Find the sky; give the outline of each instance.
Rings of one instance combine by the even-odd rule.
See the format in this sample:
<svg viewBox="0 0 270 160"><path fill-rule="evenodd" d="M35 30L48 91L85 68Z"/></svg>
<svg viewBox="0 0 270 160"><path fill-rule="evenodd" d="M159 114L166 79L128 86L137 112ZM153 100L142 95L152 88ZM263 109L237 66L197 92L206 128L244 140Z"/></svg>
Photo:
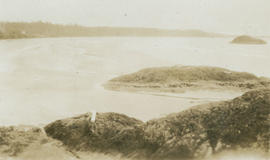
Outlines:
<svg viewBox="0 0 270 160"><path fill-rule="evenodd" d="M40 21L64 24L77 24L87 26L110 26L145 27L163 28L184 29L199 29L213 32L239 34L246 34L270 36L270 0L0 0L0 21Z"/></svg>

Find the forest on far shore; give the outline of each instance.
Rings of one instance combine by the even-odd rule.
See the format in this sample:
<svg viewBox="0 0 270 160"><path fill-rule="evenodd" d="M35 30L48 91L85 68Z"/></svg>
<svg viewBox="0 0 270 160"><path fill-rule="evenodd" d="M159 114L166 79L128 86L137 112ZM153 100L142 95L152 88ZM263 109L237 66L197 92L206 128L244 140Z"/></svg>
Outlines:
<svg viewBox="0 0 270 160"><path fill-rule="evenodd" d="M33 22L29 23L25 22L0 22L0 39L6 39L29 38L53 37L96 37L119 36L128 36L151 37L223 37L224 35L216 33L211 33L198 30L177 30L179 29L172 30L152 28L147 28L125 27L89 27L77 25L70 25L54 24L46 22L40 22Z"/></svg>

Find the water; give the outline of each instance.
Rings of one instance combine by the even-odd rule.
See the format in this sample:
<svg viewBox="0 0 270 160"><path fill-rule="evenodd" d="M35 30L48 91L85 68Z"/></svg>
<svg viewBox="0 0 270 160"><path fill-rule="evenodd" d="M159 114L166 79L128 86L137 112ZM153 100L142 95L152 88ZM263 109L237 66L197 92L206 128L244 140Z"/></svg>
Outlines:
<svg viewBox="0 0 270 160"><path fill-rule="evenodd" d="M150 119L186 109L191 106L212 101L216 101L228 99L241 95L241 93L233 92L227 92L217 93L208 91L190 92L183 94L169 94L165 96L146 94L117 92L104 90L101 84L113 77L124 74L133 72L146 67L181 65L206 65L223 67L238 71L244 71L253 73L259 76L265 76L270 77L270 38L267 45L235 45L228 42L232 39L226 38L44 38L40 39L0 40L0 125L29 124L45 124L54 120L87 112L95 111L100 112L119 112L145 121Z"/></svg>

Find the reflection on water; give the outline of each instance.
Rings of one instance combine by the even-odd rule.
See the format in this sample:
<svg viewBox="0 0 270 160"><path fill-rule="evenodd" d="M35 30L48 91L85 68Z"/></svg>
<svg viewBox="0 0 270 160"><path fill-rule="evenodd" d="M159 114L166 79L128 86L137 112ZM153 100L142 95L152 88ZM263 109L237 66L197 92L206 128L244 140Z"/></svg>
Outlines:
<svg viewBox="0 0 270 160"><path fill-rule="evenodd" d="M194 93L192 92L180 95L170 94L160 96L134 93L123 93L104 90L100 85L112 77L136 71L146 67L176 65L180 64L185 65L207 65L223 67L239 71L247 71L260 76L270 76L269 68L270 54L269 56L270 45L235 45L228 43L231 39L221 38L45 38L39 39L1 40L0 46L0 125L21 124L34 124L47 123L57 119L95 110L98 112L115 112L124 113L142 120L146 120L173 112L180 111L194 105L204 103L211 101L229 99L239 95L242 93L213 93L206 91Z"/></svg>

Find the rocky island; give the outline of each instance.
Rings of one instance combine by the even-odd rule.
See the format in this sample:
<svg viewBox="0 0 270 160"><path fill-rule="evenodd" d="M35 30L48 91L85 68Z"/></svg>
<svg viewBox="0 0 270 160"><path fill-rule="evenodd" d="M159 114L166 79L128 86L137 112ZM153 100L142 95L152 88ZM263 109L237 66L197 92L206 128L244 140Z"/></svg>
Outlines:
<svg viewBox="0 0 270 160"><path fill-rule="evenodd" d="M235 38L231 41L231 43L238 44L266 44L266 41L265 41L261 39L255 38L250 36L242 35L243 36L239 36Z"/></svg>
<svg viewBox="0 0 270 160"><path fill-rule="evenodd" d="M104 86L106 89L118 91L128 91L161 92L168 92L179 93L192 90L236 90L244 92L253 89L264 88L270 86L270 79L258 77L252 74L244 72L239 72L233 71L226 69L217 67L201 66L174 66L172 67L163 67L149 68L143 69L137 72L117 77L104 84Z"/></svg>

